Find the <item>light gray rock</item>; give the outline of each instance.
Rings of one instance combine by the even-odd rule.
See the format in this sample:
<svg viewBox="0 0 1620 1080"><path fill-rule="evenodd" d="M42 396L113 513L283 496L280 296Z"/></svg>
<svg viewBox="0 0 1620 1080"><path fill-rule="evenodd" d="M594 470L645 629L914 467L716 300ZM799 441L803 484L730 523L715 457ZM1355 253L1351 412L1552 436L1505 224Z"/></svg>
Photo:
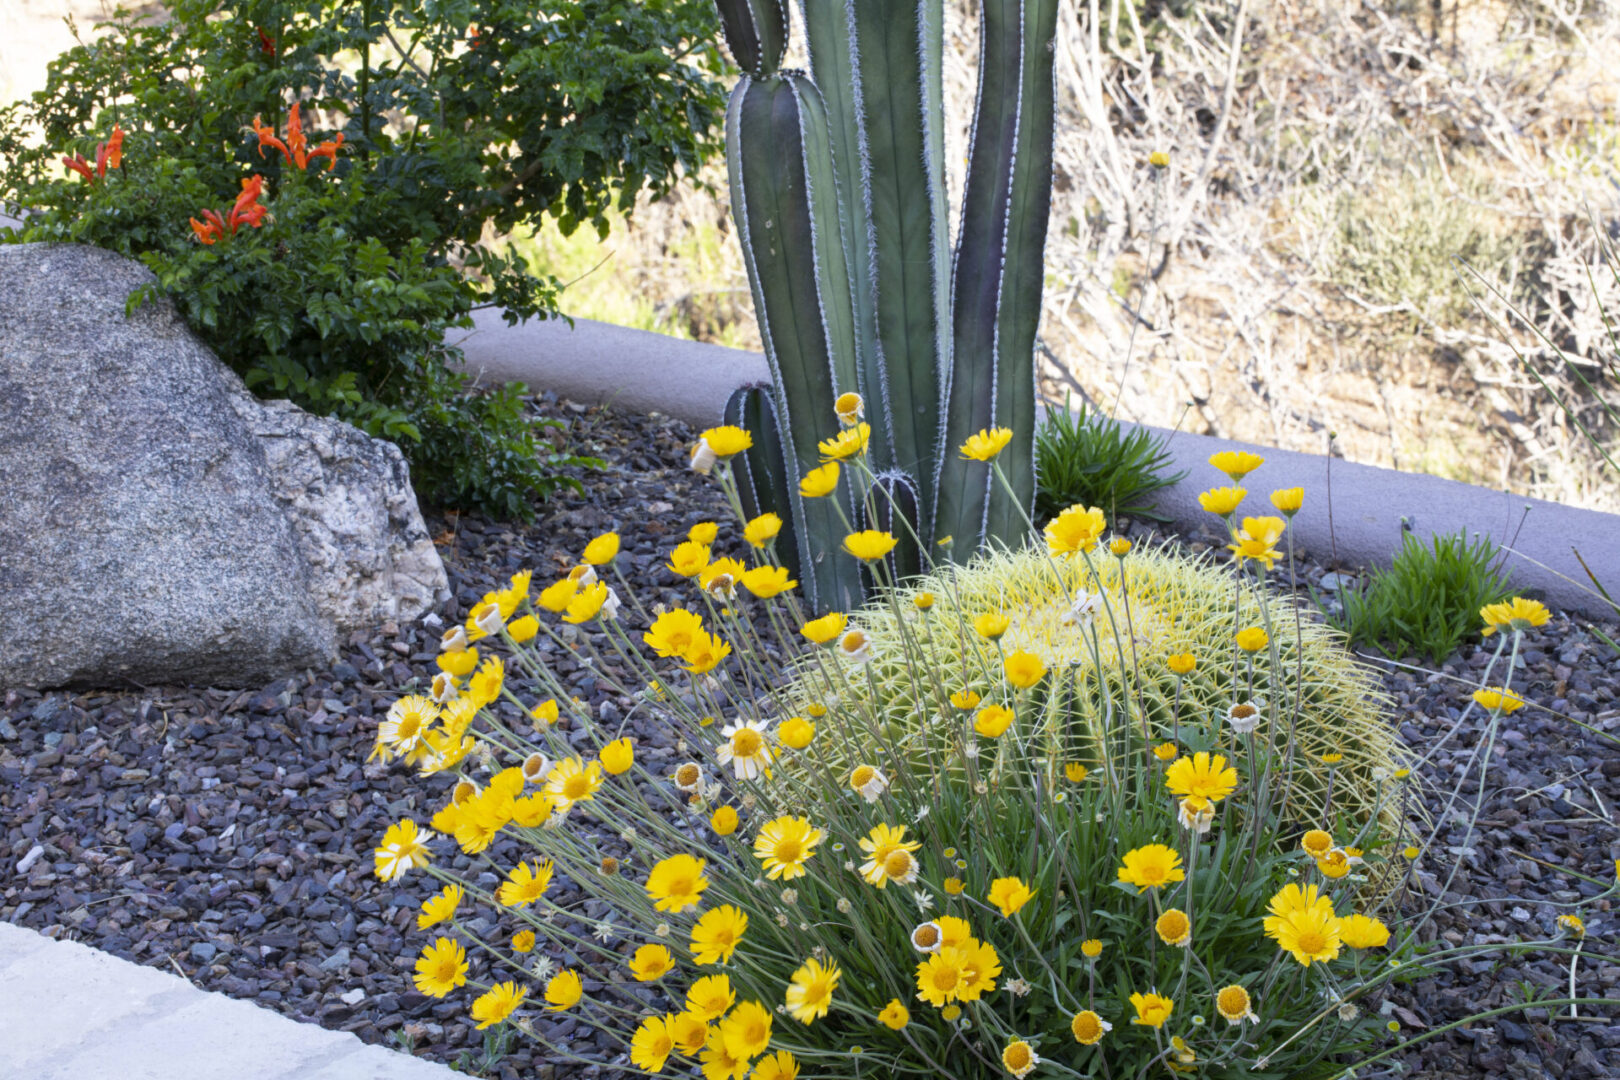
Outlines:
<svg viewBox="0 0 1620 1080"><path fill-rule="evenodd" d="M372 438L347 423L310 414L284 400L259 401L244 391L232 399L237 413L261 444L267 462L272 493L290 517L311 576L310 587L317 609L342 632L371 631L387 620L415 620L449 593L444 568L419 512L404 456L393 443Z"/></svg>
<svg viewBox="0 0 1620 1080"><path fill-rule="evenodd" d="M74 245L0 245L0 684L38 687L172 682L256 686L290 671L329 662L342 635L388 618L413 618L446 589L443 571L418 513L399 451L336 421L309 416L285 403L261 403L194 337L167 304L148 304L125 316L127 294L152 278L142 266L106 251Z"/></svg>

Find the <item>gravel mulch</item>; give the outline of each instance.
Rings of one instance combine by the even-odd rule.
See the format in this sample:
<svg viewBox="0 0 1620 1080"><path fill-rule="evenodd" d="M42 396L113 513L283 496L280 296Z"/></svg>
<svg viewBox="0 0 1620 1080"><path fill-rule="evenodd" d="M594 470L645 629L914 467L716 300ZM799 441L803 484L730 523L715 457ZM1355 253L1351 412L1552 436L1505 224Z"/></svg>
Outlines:
<svg viewBox="0 0 1620 1080"><path fill-rule="evenodd" d="M436 1002L413 991L408 974L422 940L413 921L429 883L413 878L388 888L372 877L370 852L389 822L432 814L440 797L400 769L365 764L377 722L405 686L431 669L442 620L431 618L353 642L335 666L246 691L161 687L84 694L7 692L0 714L0 918L183 974L199 986L498 1078L611 1076L613 1068L553 1066L519 1039L499 1061L487 1062L459 999ZM1572 873L1609 881L1620 853L1620 746L1569 721L1620 737L1620 658L1561 613L1529 638L1517 689L1536 705L1511 717L1494 756L1477 834L1465 851L1463 824L1451 819L1422 859L1421 887L1437 893L1456 859L1462 861L1434 930L1448 941L1487 943L1550 931L1561 904L1602 891ZM639 583L672 584L662 554L693 522L726 519L714 487L683 468L691 431L667 418L620 414L542 398L537 409L569 420L576 448L608 459L607 470L583 476L586 496L561 495L529 526L465 516L430 519L456 596L441 619L454 619L522 567L542 577L567 568L588 537L612 527L622 531L624 571ZM1409 1076L1602 1078L1620 1075L1620 920L1602 913L1593 919L1577 985L1582 995L1617 1000L1606 1016L1554 1021L1543 1008L1459 1028L1403 1053ZM1403 737L1421 755L1451 736L1423 771L1434 788L1455 783L1481 733L1475 715L1460 719L1487 650L1471 645L1436 671L1375 660L1396 703ZM1521 999L1526 985L1541 997L1562 996L1569 978L1565 958L1526 956L1449 969L1394 994L1403 1038ZM563 667L573 689L611 719L621 707L587 669ZM628 720L651 762L674 757L667 732L642 730ZM1301 583L1319 586L1327 567L1306 556ZM572 1019L536 1019L564 1038ZM1215 538L1185 536L1196 549Z"/></svg>

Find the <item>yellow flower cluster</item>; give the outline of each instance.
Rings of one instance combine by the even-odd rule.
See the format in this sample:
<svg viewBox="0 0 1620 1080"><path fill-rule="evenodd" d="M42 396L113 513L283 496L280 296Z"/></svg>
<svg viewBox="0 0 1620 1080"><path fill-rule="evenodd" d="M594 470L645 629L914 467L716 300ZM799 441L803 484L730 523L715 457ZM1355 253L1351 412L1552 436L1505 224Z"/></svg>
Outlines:
<svg viewBox="0 0 1620 1080"><path fill-rule="evenodd" d="M413 970L416 989L437 999L462 991L473 1023L545 1038L524 1011L543 1008L607 1033L640 1072L735 1080L864 1075L866 1070L984 1080L996 1076L1278 1072L1333 1052L1331 1025L1312 1024L1328 991L1349 998L1376 985L1355 957L1361 950L1412 947L1380 917L1382 893L1419 854L1347 795L1367 750L1339 732L1307 738L1296 668L1304 639L1257 599L1288 524L1281 518L1236 518L1246 493L1236 486L1205 492L1204 507L1228 520L1236 571L1212 591L1237 600L1223 612L1160 603L1186 579L1140 573L1165 555L1113 536L1099 507L1071 506L1047 524L1020 566L1024 588L979 588L969 565L896 586L860 612L806 611L775 551L783 519L767 512L737 522L735 555L718 554L719 526L703 521L670 547L665 563L683 596L636 593L615 568L621 540L611 532L590 540L573 569L532 596L527 574L488 596L444 639L432 688L402 695L379 724L374 755L453 785L426 828L407 818L389 825L373 853L379 879L433 878L415 921L428 937ZM870 483L864 403L852 393L839 399L838 431L820 444L825 462L799 479L805 498L846 487L857 506ZM752 444L740 428L705 431L692 461L734 497L728 460ZM896 534L851 526L840 551L818 553L884 570ZM575 657L616 701L617 712L578 699L550 661ZM960 445L964 457L992 464L1014 444L1011 430L986 428ZM1488 626L1520 633L1546 619L1524 600L1481 612ZM496 873L473 880L434 855L452 844ZM1235 451L1210 460L1235 485L1264 463ZM1486 688L1475 698L1494 718L1523 705L1509 690ZM1300 489L1278 490L1271 503L1289 519L1304 505ZM1225 1039L1203 1029L1205 1014L1224 1020ZM1189 561L1186 575L1222 572Z"/></svg>

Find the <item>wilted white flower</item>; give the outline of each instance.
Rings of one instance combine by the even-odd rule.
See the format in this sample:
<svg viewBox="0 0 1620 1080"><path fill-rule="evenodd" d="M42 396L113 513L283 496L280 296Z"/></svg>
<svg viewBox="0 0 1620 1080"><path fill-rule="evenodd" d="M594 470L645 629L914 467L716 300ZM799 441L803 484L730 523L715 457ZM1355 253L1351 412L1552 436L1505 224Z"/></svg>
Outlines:
<svg viewBox="0 0 1620 1080"><path fill-rule="evenodd" d="M1068 610L1059 618L1060 624L1089 628L1102 607L1102 597L1082 590L1076 597Z"/></svg>
<svg viewBox="0 0 1620 1080"><path fill-rule="evenodd" d="M851 663L858 665L866 663L871 658L871 638L860 628L850 628L840 637L837 647L839 655Z"/></svg>
<svg viewBox="0 0 1620 1080"><path fill-rule="evenodd" d="M1179 806L1178 820L1183 827L1202 835L1209 832L1214 815L1214 805L1210 800L1197 796L1188 796L1180 801Z"/></svg>
<svg viewBox="0 0 1620 1080"><path fill-rule="evenodd" d="M1248 701L1235 704L1228 710L1227 719L1229 725L1233 731L1239 734L1245 734L1253 732L1261 719L1262 712L1258 703L1253 701Z"/></svg>
<svg viewBox="0 0 1620 1080"><path fill-rule="evenodd" d="M458 696L458 689L454 678L448 674L441 672L435 676L431 684L430 697L437 704L443 705Z"/></svg>

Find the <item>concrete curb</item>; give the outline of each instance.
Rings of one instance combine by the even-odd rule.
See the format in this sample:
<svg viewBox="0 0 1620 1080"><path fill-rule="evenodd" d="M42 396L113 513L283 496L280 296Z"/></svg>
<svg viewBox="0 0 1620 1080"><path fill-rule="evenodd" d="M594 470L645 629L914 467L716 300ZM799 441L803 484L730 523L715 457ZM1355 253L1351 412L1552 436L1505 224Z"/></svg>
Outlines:
<svg viewBox="0 0 1620 1080"><path fill-rule="evenodd" d="M353 1035L297 1022L251 1004L199 989L175 975L126 961L75 942L57 941L26 929L0 922L0 1031L0 1077L33 1080L82 1080L115 1076L122 1080L447 1080L457 1074L446 1067L362 1042Z"/></svg>
<svg viewBox="0 0 1620 1080"><path fill-rule="evenodd" d="M1206 464L1210 454L1224 449L1247 449L1265 456L1268 463L1245 482L1251 493L1243 509L1252 516L1273 513L1267 496L1275 488L1304 486L1307 500L1292 524L1296 543L1321 558L1337 557L1347 567L1387 565L1400 546L1403 527L1425 540L1436 534L1482 534L1512 546L1508 567L1517 588L1539 594L1560 607L1594 616L1614 617L1598 597L1581 587L1588 582L1574 553L1577 549L1600 580L1620 590L1620 516L1574 508L1424 475L1339 461L1331 465L1332 512L1329 516L1328 458L1153 428L1166 439L1176 465L1187 477L1160 495L1159 508L1183 528L1204 529L1216 523L1197 503L1197 493L1229 481ZM476 331L451 335L465 352L465 370L485 381L517 381L585 403L610 403L625 409L662 412L701 427L716 423L725 400L737 386L770 378L764 356L581 319L572 328L558 320L510 327L493 311L478 313Z"/></svg>

